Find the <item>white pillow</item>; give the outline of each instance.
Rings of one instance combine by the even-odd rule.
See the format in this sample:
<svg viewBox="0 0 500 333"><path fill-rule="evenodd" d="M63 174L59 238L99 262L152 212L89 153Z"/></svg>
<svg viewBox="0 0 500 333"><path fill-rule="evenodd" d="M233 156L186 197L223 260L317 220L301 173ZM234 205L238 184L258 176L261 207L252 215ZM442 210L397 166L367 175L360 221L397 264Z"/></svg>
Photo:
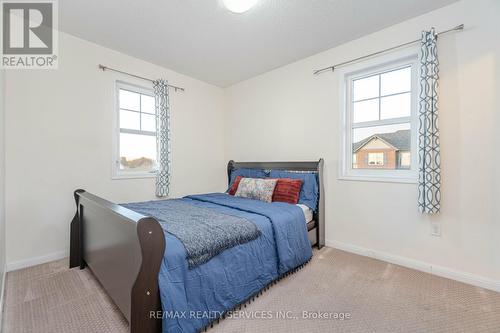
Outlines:
<svg viewBox="0 0 500 333"><path fill-rule="evenodd" d="M249 178L242 178L239 183L235 196L242 197L259 200L267 202L272 202L272 198L275 187L277 183L277 179L271 179Z"/></svg>

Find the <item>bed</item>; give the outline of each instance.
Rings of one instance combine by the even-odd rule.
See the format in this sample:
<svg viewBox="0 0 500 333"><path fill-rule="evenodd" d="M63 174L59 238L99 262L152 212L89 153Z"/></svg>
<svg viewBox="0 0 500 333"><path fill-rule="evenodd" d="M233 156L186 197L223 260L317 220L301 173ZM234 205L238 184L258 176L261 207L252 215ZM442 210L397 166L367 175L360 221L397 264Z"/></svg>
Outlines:
<svg viewBox="0 0 500 333"><path fill-rule="evenodd" d="M76 190L74 194L77 210L71 223L70 248L70 267L89 268L128 321L131 333L184 332L195 332L207 327L230 311L250 300L277 281L299 269L311 258L311 246L324 247L324 214L323 159L315 162L229 162L227 168L229 185L234 171L242 169L271 170L314 174L317 178L318 204L314 210L304 206L281 203L268 204L249 199L236 198L224 193L218 193L188 196L180 199L118 205L105 200L83 190ZM213 214L251 221L259 233L246 241L214 254L210 258L188 256L197 252L185 246L176 236L164 231L161 213L171 216L184 214L181 208L187 205L198 215ZM159 214L149 214L154 207L158 208ZM169 204L176 204L170 212Z"/></svg>

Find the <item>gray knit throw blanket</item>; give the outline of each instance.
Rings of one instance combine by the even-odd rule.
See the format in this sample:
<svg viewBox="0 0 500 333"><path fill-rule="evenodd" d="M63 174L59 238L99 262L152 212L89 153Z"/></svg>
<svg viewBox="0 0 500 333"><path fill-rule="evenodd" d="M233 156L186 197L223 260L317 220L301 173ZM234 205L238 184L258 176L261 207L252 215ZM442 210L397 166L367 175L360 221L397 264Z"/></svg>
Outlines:
<svg viewBox="0 0 500 333"><path fill-rule="evenodd" d="M206 262L223 251L238 245L246 243L259 237L261 233L254 224L246 219L234 216L223 214L207 208L200 207L187 203L181 199L173 199L169 200L165 200L123 204L122 206L146 216L150 216L156 218L162 226L163 229L177 237L183 244L186 250L189 267L191 269Z"/></svg>

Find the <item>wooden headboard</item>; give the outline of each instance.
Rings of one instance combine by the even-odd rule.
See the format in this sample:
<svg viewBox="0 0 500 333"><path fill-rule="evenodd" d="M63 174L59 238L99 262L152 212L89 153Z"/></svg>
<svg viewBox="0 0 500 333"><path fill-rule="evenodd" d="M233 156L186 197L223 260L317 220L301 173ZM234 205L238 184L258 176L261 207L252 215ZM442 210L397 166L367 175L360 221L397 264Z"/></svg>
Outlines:
<svg viewBox="0 0 500 333"><path fill-rule="evenodd" d="M232 160L229 161L227 166L228 180L229 185L231 174L234 169L243 168L273 170L278 170L301 171L317 173L318 176L319 188L318 209L314 216L316 223L316 229L318 244L318 248L322 248L325 244L325 206L324 193L323 170L324 161L322 158L317 161L291 162L236 162Z"/></svg>

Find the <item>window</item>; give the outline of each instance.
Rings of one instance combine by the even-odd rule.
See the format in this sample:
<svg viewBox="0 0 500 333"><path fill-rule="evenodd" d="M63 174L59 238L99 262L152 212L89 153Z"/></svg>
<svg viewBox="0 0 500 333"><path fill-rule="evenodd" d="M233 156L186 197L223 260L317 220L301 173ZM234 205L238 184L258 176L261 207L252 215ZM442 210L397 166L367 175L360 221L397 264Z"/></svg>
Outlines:
<svg viewBox="0 0 500 333"><path fill-rule="evenodd" d="M399 155L399 161L400 169L409 169L411 166L411 153L409 152L401 152Z"/></svg>
<svg viewBox="0 0 500 333"><path fill-rule="evenodd" d="M368 165L373 166L383 166L384 164L384 153L368 153Z"/></svg>
<svg viewBox="0 0 500 333"><path fill-rule="evenodd" d="M116 115L117 123L115 152L113 162L113 174L114 178L132 178L155 177L157 152L156 143L156 125L155 102L152 90L146 88L118 82L116 84Z"/></svg>
<svg viewBox="0 0 500 333"><path fill-rule="evenodd" d="M341 107L343 111L342 131L343 135L343 144L341 160L341 179L350 179L384 181L416 182L416 143L417 135L416 130L417 90L417 52L410 54L406 50L406 56L398 56L394 54L388 57L382 57L366 63L357 64L343 71L343 77L345 81L342 93L344 97Z"/></svg>

